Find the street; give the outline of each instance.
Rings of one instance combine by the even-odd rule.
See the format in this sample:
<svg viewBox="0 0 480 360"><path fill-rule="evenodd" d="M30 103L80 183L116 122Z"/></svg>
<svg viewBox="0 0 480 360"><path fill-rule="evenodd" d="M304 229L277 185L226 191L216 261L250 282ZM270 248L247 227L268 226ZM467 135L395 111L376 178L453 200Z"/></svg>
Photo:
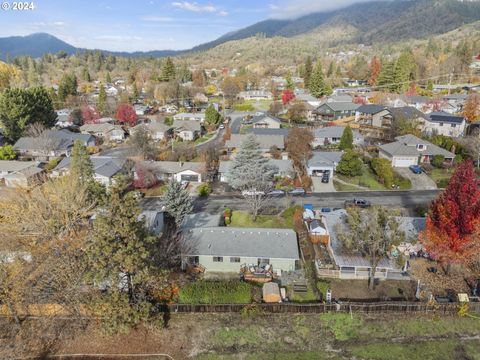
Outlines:
<svg viewBox="0 0 480 360"><path fill-rule="evenodd" d="M440 190L415 190L413 191L382 191L360 192L342 192L314 194L309 194L304 197L290 197L292 203L300 205L307 204L311 204L316 208L328 207L329 208L343 208L345 200L356 198L368 200L374 205L398 207L409 209L413 209L418 206L427 206L438 194ZM207 212L212 214L217 213L226 207L234 209L247 210L248 206L244 199L238 194L230 195L212 195L207 198L197 198L195 201L195 212ZM149 210L161 209L160 198L156 197L142 199L142 208ZM271 207L278 208L284 208L287 200L284 196L279 198L270 198Z"/></svg>

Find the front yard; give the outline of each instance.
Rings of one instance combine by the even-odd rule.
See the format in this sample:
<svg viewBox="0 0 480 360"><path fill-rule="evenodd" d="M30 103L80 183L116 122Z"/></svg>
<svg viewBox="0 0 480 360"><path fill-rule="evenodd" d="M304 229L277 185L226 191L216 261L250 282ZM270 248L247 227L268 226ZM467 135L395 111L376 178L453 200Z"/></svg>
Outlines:
<svg viewBox="0 0 480 360"><path fill-rule="evenodd" d="M355 191L368 190L392 190L387 188L381 183L377 180L377 176L373 172L368 165L364 165L362 174L359 176L350 177L346 176L336 173L334 176L347 184L343 184L338 181L334 181L335 189L338 191ZM411 188L411 184L409 180L402 177L395 173L395 185L397 185L399 190L406 190ZM354 186L347 185L350 184Z"/></svg>
<svg viewBox="0 0 480 360"><path fill-rule="evenodd" d="M294 229L294 224L293 217L295 210L299 207L292 207L277 215L259 215L255 221L252 220L252 216L248 212L235 210L232 212L231 223L229 226L233 227L248 228L287 228Z"/></svg>
<svg viewBox="0 0 480 360"><path fill-rule="evenodd" d="M209 133L197 139L193 142L197 145L205 142L212 138L215 134L215 132L211 133Z"/></svg>
<svg viewBox="0 0 480 360"><path fill-rule="evenodd" d="M431 169L433 170L427 172L427 175L434 180L437 185L438 188L444 188L447 186L450 179L453 174L454 170L453 168L451 169L439 169L435 168L437 169Z"/></svg>

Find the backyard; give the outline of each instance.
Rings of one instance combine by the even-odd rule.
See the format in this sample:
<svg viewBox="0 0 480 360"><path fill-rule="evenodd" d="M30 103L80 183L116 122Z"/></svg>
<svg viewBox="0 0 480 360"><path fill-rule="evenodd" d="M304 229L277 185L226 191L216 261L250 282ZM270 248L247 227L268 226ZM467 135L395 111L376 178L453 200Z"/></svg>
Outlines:
<svg viewBox="0 0 480 360"><path fill-rule="evenodd" d="M105 354L120 353L166 353L176 359L199 359L203 360L236 359L305 359L354 359L396 360L401 359L420 360L480 359L478 351L480 344L478 337L480 330L480 320L459 316L441 317L431 314L418 314L406 316L395 314L380 315L333 313L321 314L264 314L252 310L241 314L171 314L167 328L140 326L129 333L107 336L93 323L83 331L79 329L70 334L63 332L56 345L56 353L101 353ZM0 358L6 349L0 350Z"/></svg>

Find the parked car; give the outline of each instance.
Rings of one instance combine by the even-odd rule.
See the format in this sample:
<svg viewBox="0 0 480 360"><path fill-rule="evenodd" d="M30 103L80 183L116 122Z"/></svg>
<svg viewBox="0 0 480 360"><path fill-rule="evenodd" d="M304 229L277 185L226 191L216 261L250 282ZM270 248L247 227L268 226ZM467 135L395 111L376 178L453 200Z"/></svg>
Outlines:
<svg viewBox="0 0 480 360"><path fill-rule="evenodd" d="M322 183L329 183L330 178L329 174L324 174L322 177Z"/></svg>
<svg viewBox="0 0 480 360"><path fill-rule="evenodd" d="M306 191L302 188L296 188L290 191L289 192L290 195L295 196L302 196L306 195Z"/></svg>
<svg viewBox="0 0 480 360"><path fill-rule="evenodd" d="M280 197L285 195L285 192L282 190L273 190L269 192L268 191L267 195L273 197Z"/></svg>
<svg viewBox="0 0 480 360"><path fill-rule="evenodd" d="M371 202L363 199L354 199L352 200L346 200L345 203L345 208L352 207L367 208L371 206Z"/></svg>
<svg viewBox="0 0 480 360"><path fill-rule="evenodd" d="M410 165L409 168L414 174L421 174L422 172L422 168L418 165Z"/></svg>
<svg viewBox="0 0 480 360"><path fill-rule="evenodd" d="M265 195L265 192L261 191L251 190L246 190L242 191L242 196L246 197L248 196L252 196Z"/></svg>
<svg viewBox="0 0 480 360"><path fill-rule="evenodd" d="M226 127L222 124L220 124L219 127L219 129L223 129Z"/></svg>

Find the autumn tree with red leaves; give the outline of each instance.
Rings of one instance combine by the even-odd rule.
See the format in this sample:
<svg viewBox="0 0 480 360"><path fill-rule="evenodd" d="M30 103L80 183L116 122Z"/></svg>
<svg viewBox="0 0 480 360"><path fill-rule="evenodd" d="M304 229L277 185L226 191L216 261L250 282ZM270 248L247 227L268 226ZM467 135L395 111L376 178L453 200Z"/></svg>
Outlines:
<svg viewBox="0 0 480 360"><path fill-rule="evenodd" d="M405 95L408 96L417 96L418 94L417 87L415 83L412 83L409 88L406 92Z"/></svg>
<svg viewBox="0 0 480 360"><path fill-rule="evenodd" d="M377 80L379 75L381 71L381 63L379 59L375 56L371 59L370 66L370 76L368 80L369 85L373 86L377 84Z"/></svg>
<svg viewBox="0 0 480 360"><path fill-rule="evenodd" d="M295 97L294 93L290 90L287 89L282 92L282 97L281 97L283 105L285 105L287 104L294 99L295 99Z"/></svg>
<svg viewBox="0 0 480 360"><path fill-rule="evenodd" d="M117 108L116 117L120 123L125 124L127 124L131 126L135 126L138 118L136 114L135 110L131 105L127 104L119 104Z"/></svg>
<svg viewBox="0 0 480 360"><path fill-rule="evenodd" d="M426 222L426 230L419 236L428 253L435 259L441 263L447 273L451 264L469 264L480 249L479 233L480 227L480 197L479 182L474 171L474 167L472 161L465 161L459 165L452 177L447 188L431 205Z"/></svg>
<svg viewBox="0 0 480 360"><path fill-rule="evenodd" d="M135 188L140 189L147 189L152 187L157 184L157 180L154 174L143 166L144 165L138 164L135 167L135 174L133 184Z"/></svg>
<svg viewBox="0 0 480 360"><path fill-rule="evenodd" d="M82 117L84 125L85 124L96 124L100 118L100 116L97 110L94 106L90 105L83 105L81 109Z"/></svg>

